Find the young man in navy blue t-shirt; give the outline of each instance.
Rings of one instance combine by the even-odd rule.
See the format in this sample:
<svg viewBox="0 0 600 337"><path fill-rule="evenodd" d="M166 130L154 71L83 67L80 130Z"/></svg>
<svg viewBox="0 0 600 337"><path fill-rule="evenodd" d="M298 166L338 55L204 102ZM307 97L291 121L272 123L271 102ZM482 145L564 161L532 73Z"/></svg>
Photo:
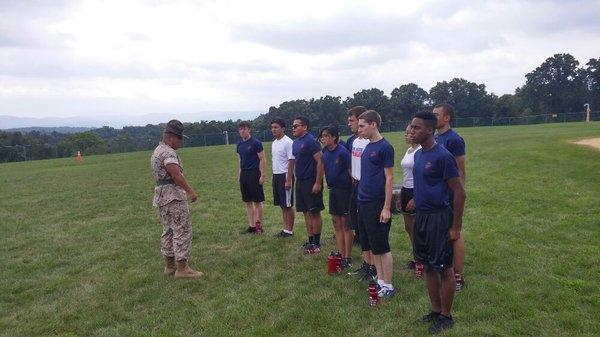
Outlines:
<svg viewBox="0 0 600 337"><path fill-rule="evenodd" d="M322 220L320 212L324 209L322 192L323 174L322 154L320 145L314 136L308 132L309 128L309 122L307 118L300 116L295 118L292 124L294 140L292 146L292 153L295 158L296 196L296 210L303 213L307 230L308 242L304 244L305 253L315 254L321 251L320 239L322 226Z"/></svg>
<svg viewBox="0 0 600 337"><path fill-rule="evenodd" d="M358 134L358 124L360 115L368 110L363 106L354 106L348 110L348 126L353 134L346 142L346 147L351 154L351 166L352 188L350 200L349 213L348 221L355 232L354 242L361 245L360 232L364 230L364 223L359 223L358 214L357 196L358 192L358 184L360 180L360 174L361 166L360 164L362 152L370 140L362 138ZM370 280L376 277L376 269L372 259L372 254L368 247L361 246L363 261L360 267L354 271L347 273L350 275L356 275L363 280Z"/></svg>
<svg viewBox="0 0 600 337"><path fill-rule="evenodd" d="M263 185L265 177L265 170L266 162L263 147L261 142L251 136L250 127L250 123L243 121L238 124L238 131L241 138L236 147L239 158L240 171L239 172L239 180L242 199L245 204L248 218L248 227L244 233L262 234L262 226L263 208L262 204L264 197Z"/></svg>
<svg viewBox="0 0 600 337"><path fill-rule="evenodd" d="M324 147L322 158L328 189L329 187L329 212L331 216L335 232L336 245L338 250L342 256L342 267L345 269L352 266L351 254L354 234L352 229L347 222L352 184L350 173L351 158L350 153L343 144L339 144L339 132L336 126L330 126L321 130L320 135L320 139Z"/></svg>
<svg viewBox="0 0 600 337"><path fill-rule="evenodd" d="M466 158L465 147L465 143L462 137L451 128L451 122L454 112L454 108L449 104L444 103L435 105L433 111L437 118L437 123L436 127L437 131L435 138L436 143L443 146L453 155L458 167L462 184L466 189L466 175L465 164ZM457 240L453 244L454 254L454 268L456 283L456 290L459 291L463 289L465 282L463 275L465 255L465 245L464 236L462 236Z"/></svg>
<svg viewBox="0 0 600 337"><path fill-rule="evenodd" d="M361 156L361 177L358 187L358 208L359 222L365 223L361 228L360 236L362 249L371 251L372 257L377 273L377 281L380 288L379 297L388 299L392 298L395 292L392 282L393 260L389 244L389 232L391 224L391 209L393 182L394 149L380 133L381 117L375 110L368 110L359 116L358 132L359 136L369 140Z"/></svg>
<svg viewBox="0 0 600 337"><path fill-rule="evenodd" d="M436 124L436 116L432 113L417 113L411 122L410 133L415 143L419 144L423 147L415 153L413 171L414 185L413 198L416 209L414 228L414 250L415 260L423 263L426 267L426 276L428 293L431 303L431 312L420 319L420 323L430 323L429 332L436 333L451 328L454 323L451 314L451 309L456 285L452 266L453 260L453 248L452 243L460 238L460 234L465 196L456 163L453 156L446 149L435 142L434 135ZM453 205L449 205L452 195Z"/></svg>

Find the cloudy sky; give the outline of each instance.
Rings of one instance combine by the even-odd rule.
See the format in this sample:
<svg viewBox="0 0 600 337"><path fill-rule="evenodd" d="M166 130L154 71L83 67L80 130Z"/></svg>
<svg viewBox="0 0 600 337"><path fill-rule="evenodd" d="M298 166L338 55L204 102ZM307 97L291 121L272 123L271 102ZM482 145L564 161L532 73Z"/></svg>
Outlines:
<svg viewBox="0 0 600 337"><path fill-rule="evenodd" d="M571 53L582 63L600 56L600 1L400 1L396 0L360 1L311 0L295 1L199 1L126 0L86 1L51 0L46 1L0 0L0 114L27 117L117 115L138 115L152 113L198 113L204 111L263 111L286 100L332 95L346 97L364 88L376 87L388 92L402 84L413 82L428 90L438 81L460 77L487 85L488 90L497 94L511 93L524 82L524 75L555 53ZM227 119L227 112L217 115L206 113L207 118Z"/></svg>

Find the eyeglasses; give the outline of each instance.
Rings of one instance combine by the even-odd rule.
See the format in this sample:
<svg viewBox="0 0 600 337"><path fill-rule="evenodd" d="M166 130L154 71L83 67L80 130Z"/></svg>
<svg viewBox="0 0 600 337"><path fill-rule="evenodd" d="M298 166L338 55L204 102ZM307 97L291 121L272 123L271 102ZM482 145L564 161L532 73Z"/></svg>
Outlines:
<svg viewBox="0 0 600 337"><path fill-rule="evenodd" d="M294 129L298 128L304 125L300 124L293 124L292 127Z"/></svg>

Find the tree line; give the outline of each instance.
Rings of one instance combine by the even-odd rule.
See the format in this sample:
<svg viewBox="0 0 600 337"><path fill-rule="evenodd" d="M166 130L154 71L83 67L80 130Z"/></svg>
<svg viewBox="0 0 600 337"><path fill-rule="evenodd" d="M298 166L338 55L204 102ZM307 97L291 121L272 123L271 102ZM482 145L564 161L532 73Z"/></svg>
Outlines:
<svg viewBox="0 0 600 337"><path fill-rule="evenodd" d="M580 112L586 103L596 110L600 109L600 58L593 58L583 65L570 54L555 54L525 76L525 84L515 90L514 94L497 95L488 92L486 86L460 78L439 82L427 91L414 83L403 84L391 91L389 95L377 88L364 89L343 100L340 96L327 96L316 98L291 100L269 108L268 112L260 115L251 122L254 130L269 130L272 118L281 118L290 122L297 115L307 116L313 125L345 124L347 108L359 105L378 111L386 122L408 121L416 112L430 111L433 105L443 102L450 103L455 107L456 117L483 117L488 118L517 117L547 114ZM66 134L56 132L44 133L37 131L25 132L10 132L0 131L0 162L53 158L74 156L79 150L87 155L126 152L152 149L161 137L162 126L150 125L137 127L131 126L120 129L104 127L80 133ZM225 143L225 132L235 136L237 120L217 121L212 120L186 124L186 134L191 137L185 146L201 146Z"/></svg>

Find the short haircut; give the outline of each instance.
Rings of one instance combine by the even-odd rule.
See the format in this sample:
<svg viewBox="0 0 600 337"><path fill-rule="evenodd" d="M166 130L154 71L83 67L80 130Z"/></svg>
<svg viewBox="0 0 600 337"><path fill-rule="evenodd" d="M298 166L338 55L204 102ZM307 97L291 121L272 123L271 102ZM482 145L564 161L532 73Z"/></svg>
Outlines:
<svg viewBox="0 0 600 337"><path fill-rule="evenodd" d="M452 120L454 114L454 110L453 106L447 103L439 103L441 104L436 104L434 107L434 109L439 108L441 108L444 112L445 115L450 117L450 120Z"/></svg>
<svg viewBox="0 0 600 337"><path fill-rule="evenodd" d="M419 112L414 115L414 118L418 118L423 120L427 126L432 128L435 129L437 124L437 119L436 115L431 112Z"/></svg>
<svg viewBox="0 0 600 337"><path fill-rule="evenodd" d="M376 123L377 127L379 128L381 124L381 117L377 111L373 110L368 110L364 112L357 118L365 120L366 122L370 124L372 123Z"/></svg>
<svg viewBox="0 0 600 337"><path fill-rule="evenodd" d="M336 145L339 141L339 131L338 127L334 125L330 125L320 130L319 137L320 139L322 136L323 132L326 132L335 139L335 141Z"/></svg>
<svg viewBox="0 0 600 337"><path fill-rule="evenodd" d="M285 121L283 119L279 118L276 118L271 121L271 124L277 124L282 128L286 128Z"/></svg>
<svg viewBox="0 0 600 337"><path fill-rule="evenodd" d="M251 124L250 121L240 121L237 125L237 127L238 129L243 128L249 128L249 129L251 128Z"/></svg>
<svg viewBox="0 0 600 337"><path fill-rule="evenodd" d="M307 128L307 130L310 126L310 124L308 118L307 118L303 116L298 116L293 119L295 120L300 120L304 126L305 125Z"/></svg>
<svg viewBox="0 0 600 337"><path fill-rule="evenodd" d="M358 119L362 113L366 112L368 110L363 106L354 106L348 110L348 116L353 116Z"/></svg>

